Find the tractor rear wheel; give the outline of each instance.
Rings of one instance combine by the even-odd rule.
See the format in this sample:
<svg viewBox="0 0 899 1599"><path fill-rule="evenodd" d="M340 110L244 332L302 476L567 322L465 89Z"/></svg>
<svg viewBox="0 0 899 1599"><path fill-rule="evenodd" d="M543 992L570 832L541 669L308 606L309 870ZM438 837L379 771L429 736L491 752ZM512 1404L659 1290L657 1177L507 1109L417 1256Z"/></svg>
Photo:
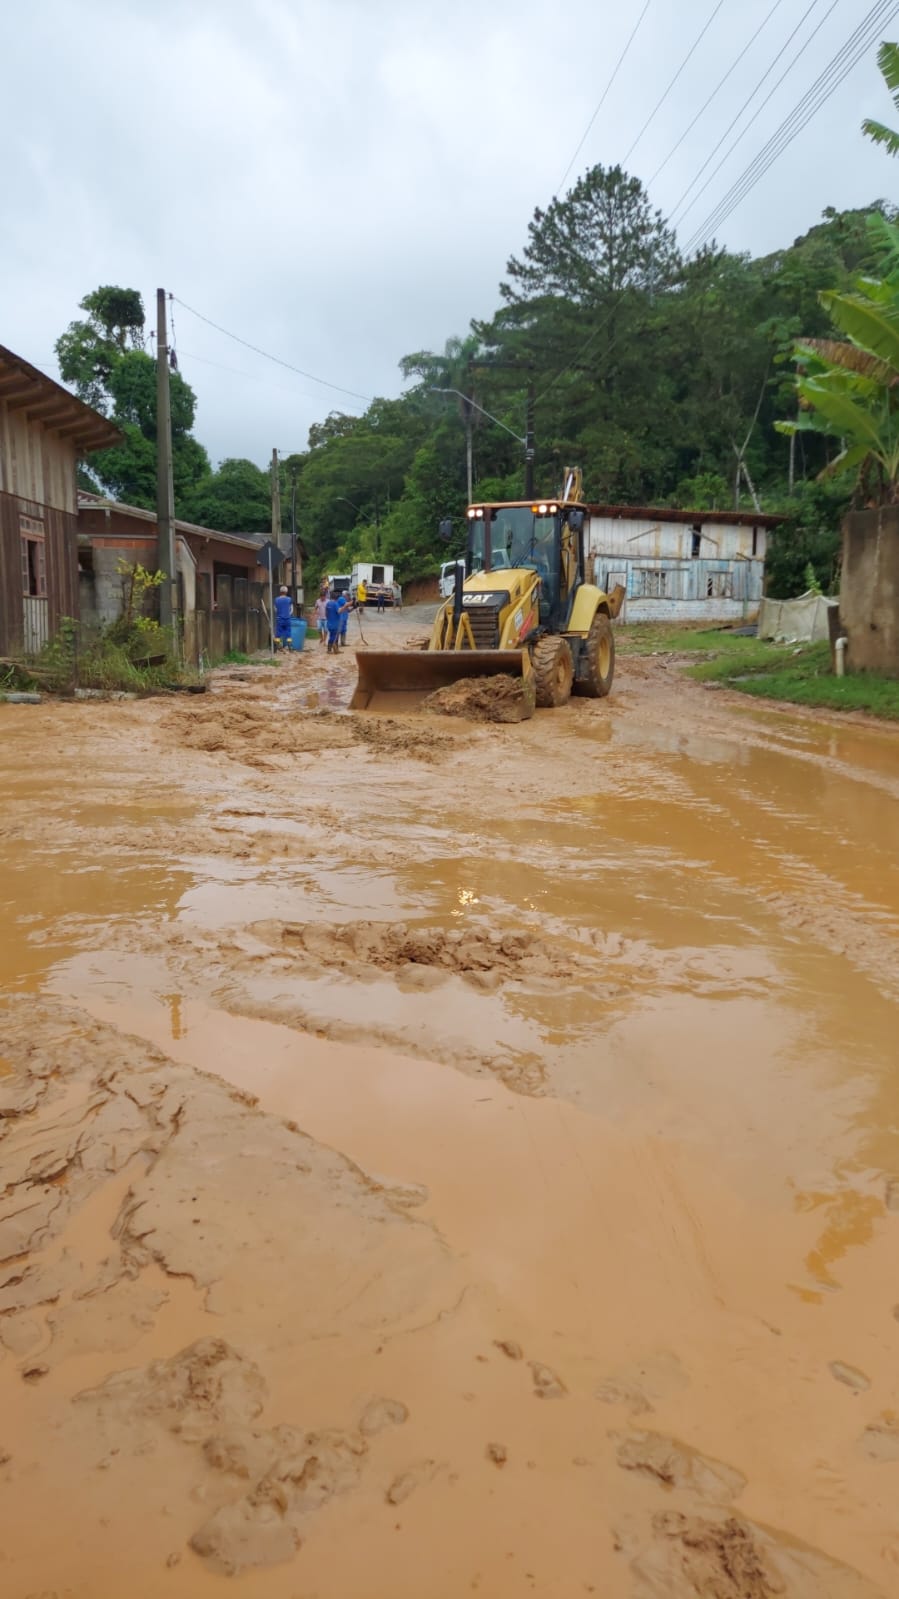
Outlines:
<svg viewBox="0 0 899 1599"><path fill-rule="evenodd" d="M571 695L574 671L571 650L565 638L554 635L545 635L538 640L533 651L533 660L537 707L554 708L567 704Z"/></svg>
<svg viewBox="0 0 899 1599"><path fill-rule="evenodd" d="M604 612L597 612L587 637L579 675L575 687L576 692L587 697L606 697L611 689L614 675L615 649L614 635L610 619Z"/></svg>

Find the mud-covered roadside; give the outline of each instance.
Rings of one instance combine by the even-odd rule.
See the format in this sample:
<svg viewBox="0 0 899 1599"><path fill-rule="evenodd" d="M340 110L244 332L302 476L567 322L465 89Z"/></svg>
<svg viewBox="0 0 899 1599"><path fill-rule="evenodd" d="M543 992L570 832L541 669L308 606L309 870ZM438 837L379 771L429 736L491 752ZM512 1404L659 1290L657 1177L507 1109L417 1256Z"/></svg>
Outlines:
<svg viewBox="0 0 899 1599"><path fill-rule="evenodd" d="M353 665L309 653L278 668L224 674L200 703L1 708L4 808L0 839L5 925L0 1054L0 1476L7 1527L0 1552L2 1592L91 1599L246 1591L265 1596L666 1595L729 1599L890 1594L899 1562L895 1256L899 1178L894 1047L899 870L895 855L899 755L894 735L732 708L649 663L623 662L612 699L495 727L442 718L345 716ZM52 786L35 765L49 742L59 752Z"/></svg>

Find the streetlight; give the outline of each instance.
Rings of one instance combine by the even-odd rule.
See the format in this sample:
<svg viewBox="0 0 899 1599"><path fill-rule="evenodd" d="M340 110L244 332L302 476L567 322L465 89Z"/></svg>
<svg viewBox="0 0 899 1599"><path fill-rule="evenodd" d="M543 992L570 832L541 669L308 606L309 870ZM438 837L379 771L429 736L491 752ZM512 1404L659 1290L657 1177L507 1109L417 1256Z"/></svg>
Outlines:
<svg viewBox="0 0 899 1599"><path fill-rule="evenodd" d="M379 518L378 514L377 499L375 495L374 502L375 544L376 555L380 556ZM359 516L365 515L361 508L347 496L336 496L337 500L349 504L356 511Z"/></svg>
<svg viewBox="0 0 899 1599"><path fill-rule="evenodd" d="M534 492L533 474L534 460L533 409L532 385L529 389L527 421L527 434L523 437L518 435L502 421L494 416L467 395L455 388L432 387L429 392L454 395L459 398L468 406L482 414L513 437L525 449L525 496L532 499ZM472 496L472 487L469 481L469 500Z"/></svg>

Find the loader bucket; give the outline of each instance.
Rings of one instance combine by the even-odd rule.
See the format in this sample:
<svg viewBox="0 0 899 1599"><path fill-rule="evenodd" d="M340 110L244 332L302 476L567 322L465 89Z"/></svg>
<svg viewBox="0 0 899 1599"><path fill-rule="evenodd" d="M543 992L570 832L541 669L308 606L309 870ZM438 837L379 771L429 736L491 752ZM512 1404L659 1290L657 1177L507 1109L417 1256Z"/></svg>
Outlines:
<svg viewBox="0 0 899 1599"><path fill-rule="evenodd" d="M428 694L463 679L502 675L523 678L532 675L528 650L475 650L413 651L357 652L358 682L349 707L354 710L403 711L416 709Z"/></svg>

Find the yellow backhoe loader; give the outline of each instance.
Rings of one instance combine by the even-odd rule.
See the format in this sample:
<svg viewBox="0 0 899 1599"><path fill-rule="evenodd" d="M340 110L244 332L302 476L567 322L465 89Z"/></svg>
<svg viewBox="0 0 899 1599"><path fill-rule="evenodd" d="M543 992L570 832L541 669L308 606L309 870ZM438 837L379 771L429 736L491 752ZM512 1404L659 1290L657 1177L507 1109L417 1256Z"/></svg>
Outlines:
<svg viewBox="0 0 899 1599"><path fill-rule="evenodd" d="M583 501L580 469L566 469L564 494L556 499L471 505L467 511L468 535L465 562L457 567L454 595L439 609L425 650L357 653L358 683L351 703L352 709L411 709L429 693L462 679L504 674L533 680L533 699L538 707L563 706L574 692L595 698L608 695L613 681L615 648L611 619L618 615L625 592L619 585L610 595L584 579L584 526L589 511ZM443 522L440 530L443 537L452 537L452 524Z"/></svg>

